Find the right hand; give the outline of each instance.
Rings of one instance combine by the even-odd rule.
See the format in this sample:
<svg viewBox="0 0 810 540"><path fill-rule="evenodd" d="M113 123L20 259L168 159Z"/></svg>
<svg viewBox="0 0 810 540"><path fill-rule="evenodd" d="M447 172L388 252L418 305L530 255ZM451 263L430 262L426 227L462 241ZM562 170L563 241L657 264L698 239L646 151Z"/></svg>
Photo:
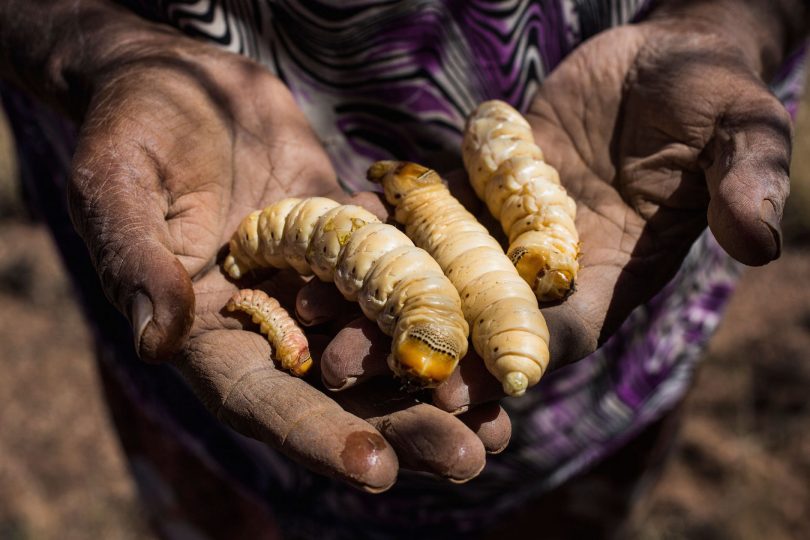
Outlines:
<svg viewBox="0 0 810 540"><path fill-rule="evenodd" d="M485 449L498 450L509 440L509 421L499 406L470 417L461 419L392 391L390 385L370 386L333 398L319 387L275 369L267 340L222 310L237 286L226 278L218 263L229 238L244 215L283 197L319 195L345 199L327 156L286 87L262 67L250 61L178 35L168 46L161 30L162 46L141 43L120 56L93 86L93 93L82 128L69 190L71 217L89 250L108 299L130 318L139 355L146 361L171 360L216 417L245 434L269 444L312 469L376 493L392 486L400 466L430 472L457 482L473 478L485 465ZM268 284L271 293L294 293L300 281L278 272Z"/></svg>

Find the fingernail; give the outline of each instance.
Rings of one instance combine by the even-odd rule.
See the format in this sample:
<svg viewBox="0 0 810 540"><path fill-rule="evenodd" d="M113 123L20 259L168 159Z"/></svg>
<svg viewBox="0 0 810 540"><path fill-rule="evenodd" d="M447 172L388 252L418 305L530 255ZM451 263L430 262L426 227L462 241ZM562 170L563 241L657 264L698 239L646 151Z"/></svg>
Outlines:
<svg viewBox="0 0 810 540"><path fill-rule="evenodd" d="M327 381L322 379L322 381L329 391L338 392L349 388L354 385L357 381L357 377L348 377L343 380L343 382L337 385L334 385Z"/></svg>
<svg viewBox="0 0 810 540"><path fill-rule="evenodd" d="M486 463L485 456L480 462L480 464L476 464L474 469L469 469L465 471L458 471L451 475L446 475L445 478L454 484L464 484L477 477L485 467ZM482 454L486 455L485 450Z"/></svg>
<svg viewBox="0 0 810 540"><path fill-rule="evenodd" d="M466 412L470 409L469 405L462 405L462 406L453 409L453 410L447 412L455 416L462 414Z"/></svg>
<svg viewBox="0 0 810 540"><path fill-rule="evenodd" d="M140 350L142 337L146 327L153 318L153 305L149 297L144 293L139 291L133 298L131 310L131 319L134 335L134 343L136 352L140 357Z"/></svg>
<svg viewBox="0 0 810 540"><path fill-rule="evenodd" d="M772 261L780 257L782 245L782 239L780 222L774 203L768 199L764 199L761 204L760 209L760 218L766 225L769 229L773 237L775 248L771 259Z"/></svg>
<svg viewBox="0 0 810 540"><path fill-rule="evenodd" d="M506 443L499 447L494 449L489 449L487 450L487 454L492 455L496 455L501 453L508 447L509 443L509 441L506 442Z"/></svg>

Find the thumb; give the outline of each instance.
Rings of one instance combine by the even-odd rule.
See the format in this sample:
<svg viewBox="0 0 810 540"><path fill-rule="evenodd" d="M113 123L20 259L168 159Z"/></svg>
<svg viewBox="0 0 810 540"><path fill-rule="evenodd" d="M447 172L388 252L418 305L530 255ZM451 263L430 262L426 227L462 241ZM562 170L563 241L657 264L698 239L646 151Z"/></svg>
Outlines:
<svg viewBox="0 0 810 540"><path fill-rule="evenodd" d="M165 218L167 203L152 163L140 152L123 152L119 149L100 148L91 141L81 140L74 159L72 178L68 190L71 218L79 234L85 241L107 297L129 319L132 326L136 350L142 359L152 362L165 360L177 352L189 334L194 315L194 295L190 278L184 267L169 248L169 233Z"/></svg>
<svg viewBox="0 0 810 540"><path fill-rule="evenodd" d="M785 201L789 192L789 169L791 146L791 125L789 116L782 104L762 85L756 84L739 93L716 125L713 139L705 150L709 163L705 170L710 199L707 218L711 230L722 247L734 258L747 265L762 265L779 257L781 249L781 231L780 224Z"/></svg>

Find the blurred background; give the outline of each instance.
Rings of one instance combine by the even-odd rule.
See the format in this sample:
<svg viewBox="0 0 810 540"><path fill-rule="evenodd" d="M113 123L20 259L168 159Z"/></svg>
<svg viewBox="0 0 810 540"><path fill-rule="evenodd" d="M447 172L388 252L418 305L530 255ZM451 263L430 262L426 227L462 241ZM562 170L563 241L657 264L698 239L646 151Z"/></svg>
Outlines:
<svg viewBox="0 0 810 540"><path fill-rule="evenodd" d="M791 198L784 217L785 245L781 260L747 272L706 355L685 408L685 420L678 443L662 477L636 513L629 537L645 540L672 539L810 539L810 265L810 108L804 103L797 122ZM47 232L24 212L18 190L13 145L4 117L0 113L0 540L96 538L115 539L151 538L99 392L89 335Z"/></svg>

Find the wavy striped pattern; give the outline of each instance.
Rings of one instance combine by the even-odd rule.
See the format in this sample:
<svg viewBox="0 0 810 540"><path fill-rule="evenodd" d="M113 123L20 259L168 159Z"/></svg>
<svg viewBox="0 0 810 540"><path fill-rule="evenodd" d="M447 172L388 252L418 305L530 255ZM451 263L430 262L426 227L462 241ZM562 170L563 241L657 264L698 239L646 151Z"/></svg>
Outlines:
<svg viewBox="0 0 810 540"><path fill-rule="evenodd" d="M127 3L144 15L178 27L189 35L206 38L233 52L249 56L267 66L289 86L327 148L344 186L351 190L372 188L364 179L364 171L372 161L391 158L417 160L439 170L460 167L458 151L464 118L480 101L497 97L523 110L540 81L582 39L598 31L630 20L643 0L465 0L433 0L385 1L353 0L167 0L151 2L133 0Z"/></svg>

